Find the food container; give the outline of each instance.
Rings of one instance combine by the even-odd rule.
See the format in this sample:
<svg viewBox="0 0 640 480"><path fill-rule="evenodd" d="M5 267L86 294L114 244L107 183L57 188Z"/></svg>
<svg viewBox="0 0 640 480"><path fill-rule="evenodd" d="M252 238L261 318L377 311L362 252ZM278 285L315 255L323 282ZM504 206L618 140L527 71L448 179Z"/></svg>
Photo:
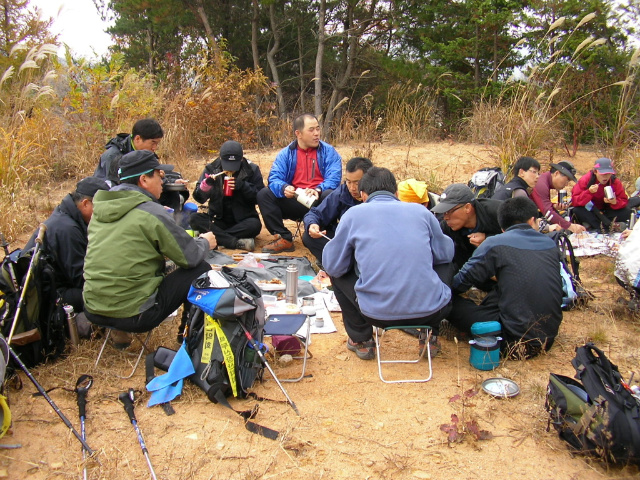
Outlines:
<svg viewBox="0 0 640 480"><path fill-rule="evenodd" d="M567 197L567 193L566 190L563 189L558 191L558 202L559 204L563 204L565 201Z"/></svg>
<svg viewBox="0 0 640 480"><path fill-rule="evenodd" d="M605 186L604 188L604 192L606 199L611 200L615 199L616 197L612 186Z"/></svg>
<svg viewBox="0 0 640 480"><path fill-rule="evenodd" d="M277 301L277 297L274 295L262 295L263 302L265 307L270 307L275 306Z"/></svg>
<svg viewBox="0 0 640 480"><path fill-rule="evenodd" d="M482 336L468 342L471 346L470 351L470 363L474 368L485 371L494 369L498 367L500 363L500 349L499 342L501 341L501 337L489 336Z"/></svg>

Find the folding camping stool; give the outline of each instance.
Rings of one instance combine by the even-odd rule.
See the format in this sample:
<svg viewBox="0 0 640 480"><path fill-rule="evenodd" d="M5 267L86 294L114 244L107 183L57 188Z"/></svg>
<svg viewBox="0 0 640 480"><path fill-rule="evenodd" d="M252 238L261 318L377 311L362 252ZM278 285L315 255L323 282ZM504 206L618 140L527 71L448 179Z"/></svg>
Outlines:
<svg viewBox="0 0 640 480"><path fill-rule="evenodd" d="M126 376L114 375L119 378L124 379L129 379L134 375L137 368L143 355L148 349L147 347L152 334L153 330L149 330L146 334L143 341L140 336L145 334L138 334L132 333L133 338L142 344L141 349L133 366L130 374ZM108 327L104 327L106 331L106 335L93 368L96 368L102 356L104 350L107 344L113 329Z"/></svg>
<svg viewBox="0 0 640 480"><path fill-rule="evenodd" d="M429 346L429 342L432 331L432 327L423 325L413 326L391 326L384 328L374 328L375 332L375 341L377 353L376 358L377 358L379 377L385 383L421 383L428 382L432 377L432 367L431 356ZM421 351L416 359L410 360L401 359L399 360L383 360L381 348L382 342L382 338L387 331L392 330L399 330L401 329L416 329L419 333L419 339L425 339L425 348ZM429 374L427 378L392 380L386 380L383 375L382 368L382 364L417 364L425 355L425 351L427 356Z"/></svg>
<svg viewBox="0 0 640 480"><path fill-rule="evenodd" d="M304 378L306 369L307 360L311 355L308 349L310 338L310 327L311 323L308 319L308 316L303 314L273 314L268 316L267 321L264 327L264 336L283 335L289 335L297 338L304 343L304 352L303 356L292 357L295 359L303 359L302 372L298 378L290 379L278 379L282 382L297 382ZM306 336L295 335L306 321Z"/></svg>
<svg viewBox="0 0 640 480"><path fill-rule="evenodd" d="M303 219L297 219L293 221L296 222L296 229L292 237L292 242L295 242L296 238L298 238L304 230L304 226Z"/></svg>

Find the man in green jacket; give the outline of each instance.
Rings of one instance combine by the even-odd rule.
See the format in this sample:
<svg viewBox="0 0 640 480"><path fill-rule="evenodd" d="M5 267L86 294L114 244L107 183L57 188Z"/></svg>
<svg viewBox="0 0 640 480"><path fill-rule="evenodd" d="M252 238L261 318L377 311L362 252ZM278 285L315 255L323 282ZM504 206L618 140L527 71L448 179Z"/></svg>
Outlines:
<svg viewBox="0 0 640 480"><path fill-rule="evenodd" d="M171 313L184 303L192 281L211 267L204 259L208 251L217 246L213 233L205 233L195 240L178 226L171 215L157 202L162 190L164 171L170 171L174 166L160 164L152 150L139 150L124 155L121 160L119 172L121 184L108 191L100 191L94 198L94 213L88 231L88 246L84 269L85 282L83 292L86 316L94 324L134 333L146 332L157 326ZM179 268L165 276L165 257L173 261Z"/></svg>

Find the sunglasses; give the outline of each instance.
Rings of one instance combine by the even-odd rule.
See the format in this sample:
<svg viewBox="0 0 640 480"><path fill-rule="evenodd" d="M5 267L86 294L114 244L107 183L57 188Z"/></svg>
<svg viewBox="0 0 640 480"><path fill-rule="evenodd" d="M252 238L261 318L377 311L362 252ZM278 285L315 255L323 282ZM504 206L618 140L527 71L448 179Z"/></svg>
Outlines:
<svg viewBox="0 0 640 480"><path fill-rule="evenodd" d="M454 212L464 207L467 204L461 204L447 211L442 215L444 216L449 216Z"/></svg>

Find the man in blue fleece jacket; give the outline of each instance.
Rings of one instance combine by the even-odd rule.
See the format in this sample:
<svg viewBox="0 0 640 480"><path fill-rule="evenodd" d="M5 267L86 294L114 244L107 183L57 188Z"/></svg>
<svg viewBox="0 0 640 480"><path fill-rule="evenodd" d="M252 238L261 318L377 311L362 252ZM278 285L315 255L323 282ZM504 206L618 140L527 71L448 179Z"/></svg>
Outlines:
<svg viewBox="0 0 640 480"><path fill-rule="evenodd" d="M336 297L341 307L345 329L348 334L347 348L363 359L375 359L375 345L372 338L373 326L383 327L397 325L429 325L433 327L433 334L437 335L440 322L451 310L451 292L449 286L452 276L453 241L442 233L437 218L420 204L400 202L397 197L397 186L395 176L386 168L371 167L359 182L363 204L351 208L343 215L333 239L326 244L323 254L323 264L332 281Z"/></svg>

